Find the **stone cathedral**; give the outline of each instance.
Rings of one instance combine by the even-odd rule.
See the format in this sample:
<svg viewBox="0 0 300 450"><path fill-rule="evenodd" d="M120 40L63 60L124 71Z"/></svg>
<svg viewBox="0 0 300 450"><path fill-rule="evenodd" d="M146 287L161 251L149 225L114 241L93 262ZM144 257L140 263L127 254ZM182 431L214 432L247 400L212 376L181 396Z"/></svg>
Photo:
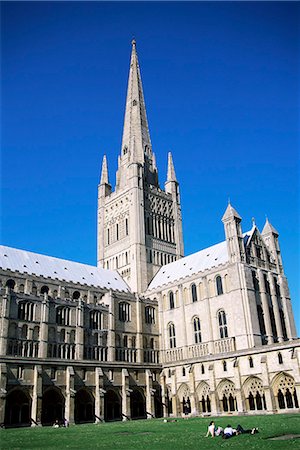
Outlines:
<svg viewBox="0 0 300 450"><path fill-rule="evenodd" d="M151 143L135 41L133 41L130 65L122 142L114 191L109 182L107 158L103 158L100 183L98 187L98 214L97 267L33 253L4 246L0 247L0 422L4 427L48 425L58 422L78 423L163 417L245 414L269 414L279 412L300 412L300 341L297 337L288 286L283 267L277 231L267 219L262 232L253 224L250 230L242 231L242 218L229 203L222 218L225 240L184 258L180 196L172 156L169 152L167 176L164 188L160 187L155 157Z"/></svg>

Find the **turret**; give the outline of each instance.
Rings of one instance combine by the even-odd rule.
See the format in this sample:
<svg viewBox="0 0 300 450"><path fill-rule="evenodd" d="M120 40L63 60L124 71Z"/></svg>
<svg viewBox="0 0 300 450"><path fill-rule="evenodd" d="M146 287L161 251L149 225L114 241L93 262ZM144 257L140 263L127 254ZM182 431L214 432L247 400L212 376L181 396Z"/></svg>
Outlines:
<svg viewBox="0 0 300 450"><path fill-rule="evenodd" d="M271 253L276 263L278 272L282 272L282 261L279 243L278 239L279 235L278 231L272 226L268 219L266 217L266 221L263 229L261 235L267 247Z"/></svg>
<svg viewBox="0 0 300 450"><path fill-rule="evenodd" d="M245 254L244 247L242 230L241 225L242 218L229 202L226 210L222 218L222 221L224 225L225 233L227 244L228 251L230 262L236 262L245 261Z"/></svg>
<svg viewBox="0 0 300 450"><path fill-rule="evenodd" d="M106 196L111 194L111 186L109 183L108 170L106 154L103 157L101 174L99 188L99 196Z"/></svg>

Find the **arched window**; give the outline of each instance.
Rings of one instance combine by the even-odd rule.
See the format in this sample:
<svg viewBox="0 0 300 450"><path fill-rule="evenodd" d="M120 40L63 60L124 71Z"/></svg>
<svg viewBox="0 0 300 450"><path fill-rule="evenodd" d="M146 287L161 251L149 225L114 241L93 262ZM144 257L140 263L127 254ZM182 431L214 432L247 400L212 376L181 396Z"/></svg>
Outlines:
<svg viewBox="0 0 300 450"><path fill-rule="evenodd" d="M193 321L194 333L194 339L196 344L201 343L201 328L200 321L199 317L195 317Z"/></svg>
<svg viewBox="0 0 300 450"><path fill-rule="evenodd" d="M254 367L253 359L250 355L249 360L249 367L252 368Z"/></svg>
<svg viewBox="0 0 300 450"><path fill-rule="evenodd" d="M176 342L175 327L173 323L170 323L168 326L169 342L170 348L176 348Z"/></svg>
<svg viewBox="0 0 300 450"><path fill-rule="evenodd" d="M205 368L203 363L201 366L201 373L204 374L205 374Z"/></svg>
<svg viewBox="0 0 300 450"><path fill-rule="evenodd" d="M218 275L216 278L216 283L217 295L222 295L223 293L223 289L222 280L221 276Z"/></svg>
<svg viewBox="0 0 300 450"><path fill-rule="evenodd" d="M99 311L91 311L90 314L90 329L96 330L97 329L101 329L102 327L102 313Z"/></svg>
<svg viewBox="0 0 300 450"><path fill-rule="evenodd" d="M282 355L279 351L278 356L278 362L279 364L283 364L283 360Z"/></svg>
<svg viewBox="0 0 300 450"><path fill-rule="evenodd" d="M223 370L226 371L227 371L227 363L224 359L223 364Z"/></svg>
<svg viewBox="0 0 300 450"><path fill-rule="evenodd" d="M125 335L123 337L123 347L126 348L128 347L128 337L129 336Z"/></svg>
<svg viewBox="0 0 300 450"><path fill-rule="evenodd" d="M198 298L197 297L197 289L195 284L193 283L191 286L192 302L197 302Z"/></svg>
<svg viewBox="0 0 300 450"><path fill-rule="evenodd" d="M20 302L18 305L18 318L19 320L32 321L34 320L34 303L28 302Z"/></svg>
<svg viewBox="0 0 300 450"><path fill-rule="evenodd" d="M169 303L170 309L174 309L175 305L174 302L174 294L171 290L169 293Z"/></svg>
<svg viewBox="0 0 300 450"><path fill-rule="evenodd" d="M70 324L70 308L66 307L58 307L56 311L56 323L59 325L64 325L69 326Z"/></svg>
<svg viewBox="0 0 300 450"><path fill-rule="evenodd" d="M226 338L228 337L227 322L227 320L226 315L224 310L220 310L218 313L219 335L220 334L220 339Z"/></svg>
<svg viewBox="0 0 300 450"><path fill-rule="evenodd" d="M186 370L184 366L182 368L182 376L185 376L186 374Z"/></svg>
<svg viewBox="0 0 300 450"><path fill-rule="evenodd" d="M46 294L44 293L48 294L49 290L49 287L45 285L43 286L42 287L40 291L41 295Z"/></svg>
<svg viewBox="0 0 300 450"><path fill-rule="evenodd" d="M131 311L130 304L126 302L120 302L119 305L119 320L123 322L129 322L131 319Z"/></svg>
<svg viewBox="0 0 300 450"><path fill-rule="evenodd" d="M19 293L24 293L24 288L25 290L24 285L25 284L20 284L19 287Z"/></svg>
<svg viewBox="0 0 300 450"><path fill-rule="evenodd" d="M145 320L147 324L155 324L155 308L151 306L146 306L145 309Z"/></svg>
<svg viewBox="0 0 300 450"><path fill-rule="evenodd" d="M12 290L13 291L15 287L15 281L11 279L7 280L7 281L5 286L9 288L9 290Z"/></svg>
<svg viewBox="0 0 300 450"><path fill-rule="evenodd" d="M27 339L28 331L28 327L27 325L23 325L21 331L21 338L23 339Z"/></svg>
<svg viewBox="0 0 300 450"><path fill-rule="evenodd" d="M80 297L80 292L78 291L74 291L72 297L73 300L78 300Z"/></svg>

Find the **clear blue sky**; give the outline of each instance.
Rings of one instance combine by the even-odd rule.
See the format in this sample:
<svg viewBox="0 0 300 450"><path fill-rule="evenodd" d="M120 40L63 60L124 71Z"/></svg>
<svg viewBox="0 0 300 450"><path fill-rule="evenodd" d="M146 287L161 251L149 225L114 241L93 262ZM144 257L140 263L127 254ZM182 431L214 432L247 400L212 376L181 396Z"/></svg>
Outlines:
<svg viewBox="0 0 300 450"><path fill-rule="evenodd" d="M96 264L96 218L97 186L103 153L107 153L111 181L114 185L117 156L120 150L127 80L132 37L136 38L153 149L156 153L161 184L165 181L168 150L172 150L176 170L181 189L185 246L185 253L189 254L225 239L221 219L229 198L243 219L242 225L244 232L251 228L251 218L255 217L258 228L262 229L266 215L280 233L280 240L285 268L290 284L295 314L300 331L299 244L299 3L293 2L135 3L67 2L1 2L2 78L2 244L82 262Z"/></svg>

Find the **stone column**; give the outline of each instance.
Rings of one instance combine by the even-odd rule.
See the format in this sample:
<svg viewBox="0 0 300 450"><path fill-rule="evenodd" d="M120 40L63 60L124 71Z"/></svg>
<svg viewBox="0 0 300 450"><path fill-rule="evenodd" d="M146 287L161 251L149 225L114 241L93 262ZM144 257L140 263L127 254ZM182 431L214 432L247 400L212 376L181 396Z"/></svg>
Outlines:
<svg viewBox="0 0 300 450"><path fill-rule="evenodd" d="M168 410L166 402L167 401L166 388L166 383L165 378L164 371L162 371L160 377L160 382L162 399L163 413L163 417L168 417Z"/></svg>
<svg viewBox="0 0 300 450"><path fill-rule="evenodd" d="M172 406L173 416L175 417L177 416L179 412L178 408L177 395L177 386L176 373L175 369L170 369L172 370L171 383L171 391L172 397L171 402L172 400Z"/></svg>
<svg viewBox="0 0 300 450"><path fill-rule="evenodd" d="M5 363L1 363L0 366L0 423L4 423L5 419L5 414L6 400L7 392L6 388L7 384L7 368Z"/></svg>
<svg viewBox="0 0 300 450"><path fill-rule="evenodd" d="M69 423L70 424L74 424L74 401L76 390L75 392L74 385L74 370L72 366L68 366L66 370L66 389L65 410L65 415L64 413L65 418Z"/></svg>
<svg viewBox="0 0 300 450"><path fill-rule="evenodd" d="M189 383L190 393L191 411L191 415L195 416L199 415L199 403L197 400L197 394L195 390L195 378L194 374L193 365L191 365L189 369Z"/></svg>
<svg viewBox="0 0 300 450"><path fill-rule="evenodd" d="M267 358L264 354L261 358L261 367L262 375L261 375L265 397L267 409L268 412L274 413L277 409L276 404L276 400L274 396L273 391L270 387L270 379L268 369Z"/></svg>
<svg viewBox="0 0 300 450"><path fill-rule="evenodd" d="M268 277L270 285L271 294L271 298L273 306L274 313L278 340L279 342L283 342L283 334L281 322L278 300L276 290L274 284L274 279L271 273L268 273Z"/></svg>
<svg viewBox="0 0 300 450"><path fill-rule="evenodd" d="M203 279L203 284L204 296L203 303L205 307L205 314L208 320L208 342L209 354L213 354L214 352L214 343L213 345L214 340L213 331L212 320L212 316L210 307L209 296L208 287L206 278ZM217 338L215 337L215 339L219 339Z"/></svg>
<svg viewBox="0 0 300 450"><path fill-rule="evenodd" d="M115 361L115 316L114 301L112 291L111 289L107 295L106 293L106 300L109 306L108 325L107 343L108 351L108 361L110 362Z"/></svg>
<svg viewBox="0 0 300 450"><path fill-rule="evenodd" d="M42 302L41 311L40 333L39 352L38 354L39 358L47 358L48 335L48 331L49 311L49 301L48 294L44 292L44 297Z"/></svg>
<svg viewBox="0 0 300 450"><path fill-rule="evenodd" d="M125 421L129 419L130 419L131 415L130 404L130 394L132 391L129 387L129 375L127 369L122 369L122 420Z"/></svg>
<svg viewBox="0 0 300 450"><path fill-rule="evenodd" d="M289 340L293 340L293 339L297 338L297 334L295 325L294 316L292 310L291 302L290 297L289 291L286 278L283 276L279 276L280 288L281 295L283 307L285 323L286 326L287 336Z"/></svg>
<svg viewBox="0 0 300 450"><path fill-rule="evenodd" d="M220 411L218 397L216 391L216 387L214 369L213 364L209 364L209 380L210 394L209 392L211 403L211 411L212 415L217 415Z"/></svg>
<svg viewBox="0 0 300 450"><path fill-rule="evenodd" d="M97 367L96 366L95 373L95 423L98 423L104 421L104 396L106 392L103 388L103 372L101 368Z"/></svg>
<svg viewBox="0 0 300 450"><path fill-rule="evenodd" d="M135 294L136 306L136 338L137 358L137 363L143 363L143 346L142 325L142 318L141 303L138 294Z"/></svg>
<svg viewBox="0 0 300 450"><path fill-rule="evenodd" d="M151 419L151 418L155 417L154 395L155 390L153 388L153 383L152 374L150 370L146 369L145 373L146 383L146 405L147 419Z"/></svg>
<svg viewBox="0 0 300 450"><path fill-rule="evenodd" d="M9 327L10 308L10 304L12 296L10 290L7 286L5 295L3 295L1 316L2 314L0 325L1 323L0 330L0 354L2 355L6 355L7 351L7 346Z"/></svg>
<svg viewBox="0 0 300 450"><path fill-rule="evenodd" d="M263 273L261 270L258 270L259 282L261 301L262 299L262 305L264 320L266 332L266 335L268 344L272 344L274 341L271 324L271 322L269 310L269 306L265 285Z"/></svg>
<svg viewBox="0 0 300 450"><path fill-rule="evenodd" d="M34 369L33 392L32 397L31 416L32 422L31 426L34 427L41 424L42 408L42 368L39 364L34 367Z"/></svg>
<svg viewBox="0 0 300 450"><path fill-rule="evenodd" d="M82 360L84 355L84 304L82 300L83 299L79 299L77 308L76 309L77 322L76 325L76 333L75 340L76 348L75 359L80 360Z"/></svg>

